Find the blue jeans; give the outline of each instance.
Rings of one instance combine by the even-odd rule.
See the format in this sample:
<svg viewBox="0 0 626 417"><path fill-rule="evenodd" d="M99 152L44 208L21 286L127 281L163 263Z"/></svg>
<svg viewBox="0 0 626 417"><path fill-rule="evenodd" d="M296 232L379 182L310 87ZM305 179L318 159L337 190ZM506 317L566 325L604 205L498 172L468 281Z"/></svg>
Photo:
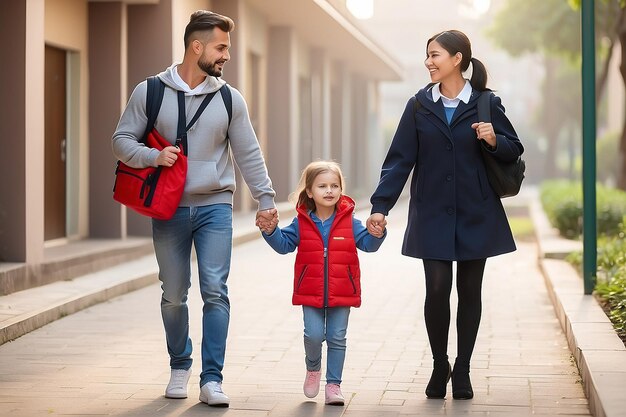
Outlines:
<svg viewBox="0 0 626 417"><path fill-rule="evenodd" d="M230 312L227 284L232 250L232 207L228 204L217 204L200 207L179 207L172 219L165 221L153 219L152 223L154 247L159 268L159 278L162 284L161 312L165 329L168 352L170 356L170 365L172 369L189 369L192 364L192 342L189 336L188 290L191 285L191 254L192 242L195 247L197 258L200 291L203 302L202 337L201 353L202 359L202 371L200 377L200 387L209 381L222 381L222 374Z"/></svg>
<svg viewBox="0 0 626 417"><path fill-rule="evenodd" d="M305 360L307 371L318 371L321 369L322 349L322 343L326 339L327 347L327 359L326 382L329 383L341 384L343 367L345 358L346 346L346 336L350 307L340 307L318 308L303 305Z"/></svg>

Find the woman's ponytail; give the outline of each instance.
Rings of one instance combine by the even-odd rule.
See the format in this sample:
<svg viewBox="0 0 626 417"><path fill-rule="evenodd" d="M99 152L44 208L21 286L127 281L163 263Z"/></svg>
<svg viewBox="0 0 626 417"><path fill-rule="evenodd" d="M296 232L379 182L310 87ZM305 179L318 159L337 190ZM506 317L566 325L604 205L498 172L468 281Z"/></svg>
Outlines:
<svg viewBox="0 0 626 417"><path fill-rule="evenodd" d="M484 91L488 90L487 86L487 82L488 76L486 68L482 62L475 58L471 58L472 68L472 75L470 81L473 88L479 91Z"/></svg>

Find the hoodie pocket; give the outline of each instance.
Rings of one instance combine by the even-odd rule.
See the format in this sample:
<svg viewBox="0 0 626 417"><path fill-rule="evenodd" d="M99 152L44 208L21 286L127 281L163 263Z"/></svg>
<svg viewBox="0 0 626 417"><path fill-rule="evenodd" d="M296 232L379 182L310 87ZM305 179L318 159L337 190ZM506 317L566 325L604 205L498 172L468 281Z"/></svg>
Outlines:
<svg viewBox="0 0 626 417"><path fill-rule="evenodd" d="M220 189L220 181L218 176L215 162L210 161L188 160L188 169L186 185L186 192L190 194L206 194Z"/></svg>

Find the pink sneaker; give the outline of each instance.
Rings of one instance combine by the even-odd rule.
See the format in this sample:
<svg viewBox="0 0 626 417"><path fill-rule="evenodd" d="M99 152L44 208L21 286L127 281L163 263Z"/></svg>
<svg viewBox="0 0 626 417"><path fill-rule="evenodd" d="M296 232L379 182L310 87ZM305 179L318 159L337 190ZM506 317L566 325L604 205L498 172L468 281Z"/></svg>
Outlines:
<svg viewBox="0 0 626 417"><path fill-rule="evenodd" d="M345 400L340 388L340 385L332 383L328 383L330 384L326 384L325 391L325 404L343 406L345 401Z"/></svg>
<svg viewBox="0 0 626 417"><path fill-rule="evenodd" d="M320 386L321 375L321 371L307 371L303 387L304 395L309 398L313 398L317 396L319 392Z"/></svg>

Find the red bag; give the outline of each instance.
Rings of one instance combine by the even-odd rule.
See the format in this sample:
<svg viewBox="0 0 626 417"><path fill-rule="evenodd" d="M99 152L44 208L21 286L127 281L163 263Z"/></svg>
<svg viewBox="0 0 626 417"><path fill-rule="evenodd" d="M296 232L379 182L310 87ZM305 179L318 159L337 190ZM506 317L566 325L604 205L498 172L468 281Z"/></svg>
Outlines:
<svg viewBox="0 0 626 417"><path fill-rule="evenodd" d="M177 91L179 113L176 145L181 150L176 161L172 167L159 166L138 169L130 167L118 160L115 173L116 177L113 189L115 200L141 214L160 220L168 220L173 217L183 194L187 171L187 137L186 133L197 120L217 92L210 93L206 95L190 122L186 125L185 98L183 91ZM165 86L156 76L147 78L146 113L148 120L144 134L139 142L160 151L172 144L161 136L154 126L163 98ZM232 116L232 98L228 85L224 84L220 89L221 94L229 116L229 126Z"/></svg>
<svg viewBox="0 0 626 417"><path fill-rule="evenodd" d="M160 220L168 220L173 216L180 202L184 188L187 171L187 158L181 150L176 161L172 167L159 166L140 169L130 167L119 161L115 172L116 176L113 198L119 202L141 214ZM154 129L147 135L146 146L154 148L160 151L171 144L159 134L158 130Z"/></svg>

